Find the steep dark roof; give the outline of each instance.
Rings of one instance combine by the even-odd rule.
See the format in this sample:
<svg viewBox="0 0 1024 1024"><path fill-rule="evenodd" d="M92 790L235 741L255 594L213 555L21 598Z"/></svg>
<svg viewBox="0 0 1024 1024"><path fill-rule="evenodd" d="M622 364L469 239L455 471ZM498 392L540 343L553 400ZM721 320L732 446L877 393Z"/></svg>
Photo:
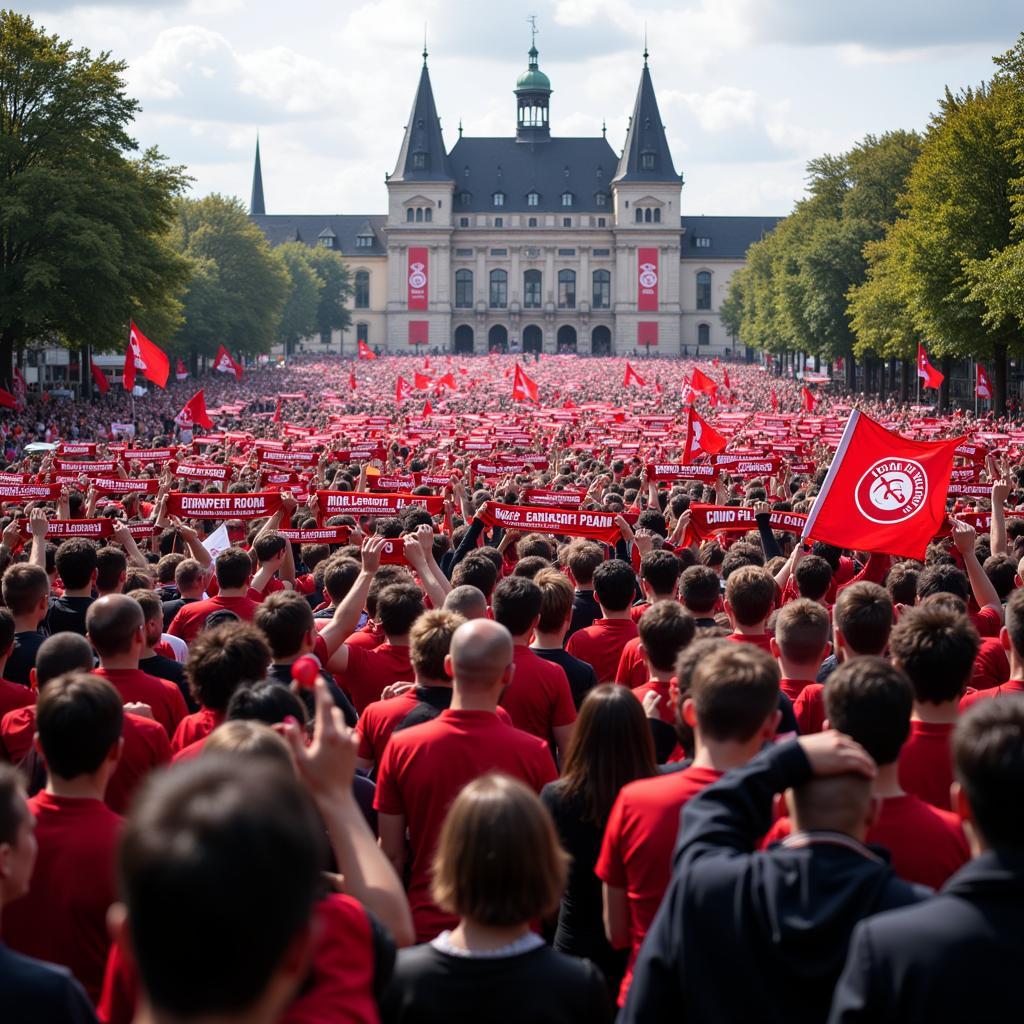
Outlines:
<svg viewBox="0 0 1024 1024"><path fill-rule="evenodd" d="M543 142L527 143L511 138L462 138L454 145L449 157L456 184L453 214L488 211L500 214L502 210L523 213L554 212L611 212L610 183L618 159L605 138L552 138ZM562 207L561 196L566 190L574 196L572 208ZM527 206L527 196L532 190L540 194L538 206ZM493 194L504 192L504 207L493 206ZM608 196L605 207L597 207L595 196L600 191ZM463 201L462 195L469 195L469 202Z"/></svg>
<svg viewBox="0 0 1024 1024"><path fill-rule="evenodd" d="M394 173L390 180L410 182L423 181L450 181L453 176L449 166L425 57L419 83Z"/></svg>
<svg viewBox="0 0 1024 1024"><path fill-rule="evenodd" d="M250 215L265 215L265 206L260 156L259 139L257 135L254 170L250 206Z"/></svg>
<svg viewBox="0 0 1024 1024"><path fill-rule="evenodd" d="M680 221L683 232L681 248L681 260L731 259L744 259L750 246L772 231L783 217L774 216L683 216ZM710 239L710 245L698 245L696 239Z"/></svg>
<svg viewBox="0 0 1024 1024"><path fill-rule="evenodd" d="M269 243L274 246L289 242L300 241L311 247L318 245L320 238L334 236L333 250L347 256L383 255L386 251L383 236L383 229L387 219L384 215L282 215L254 215L250 218L263 232ZM373 243L370 247L356 246L356 236L372 231Z"/></svg>
<svg viewBox="0 0 1024 1024"><path fill-rule="evenodd" d="M660 115L652 81L645 54L645 61L642 69L641 78L622 156L619 162L615 180L625 182L661 182L678 180ZM647 170L644 158L647 154L654 158L652 168Z"/></svg>

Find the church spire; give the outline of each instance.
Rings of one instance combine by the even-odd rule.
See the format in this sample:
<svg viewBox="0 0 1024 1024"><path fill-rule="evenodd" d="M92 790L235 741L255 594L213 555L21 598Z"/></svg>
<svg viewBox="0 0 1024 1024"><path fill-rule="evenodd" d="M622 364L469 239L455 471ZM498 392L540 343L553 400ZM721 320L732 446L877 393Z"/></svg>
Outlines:
<svg viewBox="0 0 1024 1024"><path fill-rule="evenodd" d="M255 159L250 206L250 215L257 215L262 216L266 214L265 206L260 155L259 136L257 135Z"/></svg>
<svg viewBox="0 0 1024 1024"><path fill-rule="evenodd" d="M394 173L389 180L394 181L445 181L454 179L449 163L433 95L426 59L426 46L424 46L424 61L417 90Z"/></svg>
<svg viewBox="0 0 1024 1024"><path fill-rule="evenodd" d="M648 181L655 182L678 181L658 107L648 63L648 55L645 41L644 60L640 82L623 152L613 181L623 182L636 181Z"/></svg>

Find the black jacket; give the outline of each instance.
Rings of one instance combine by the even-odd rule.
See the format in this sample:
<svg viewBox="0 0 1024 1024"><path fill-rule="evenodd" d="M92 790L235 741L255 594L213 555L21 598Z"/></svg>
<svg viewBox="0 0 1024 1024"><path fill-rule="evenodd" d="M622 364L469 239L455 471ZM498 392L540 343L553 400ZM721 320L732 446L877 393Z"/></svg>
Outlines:
<svg viewBox="0 0 1024 1024"><path fill-rule="evenodd" d="M917 902L931 891L897 879L885 859L849 836L833 833L800 833L762 853L755 846L771 825L773 796L810 778L810 764L796 740L768 748L744 767L731 771L685 804L672 880L639 955L620 1024L676 1019L692 1024L751 1021L761 1024L820 1024L826 1016L854 926L867 915Z"/></svg>
<svg viewBox="0 0 1024 1024"><path fill-rule="evenodd" d="M982 1023L1024 1020L1024 993L1020 973L1024 958L1024 852L987 851L953 875L937 896L923 904L881 915L861 923L854 932L846 966L835 993L829 1024L856 1022L914 1024L950 1022Z"/></svg>

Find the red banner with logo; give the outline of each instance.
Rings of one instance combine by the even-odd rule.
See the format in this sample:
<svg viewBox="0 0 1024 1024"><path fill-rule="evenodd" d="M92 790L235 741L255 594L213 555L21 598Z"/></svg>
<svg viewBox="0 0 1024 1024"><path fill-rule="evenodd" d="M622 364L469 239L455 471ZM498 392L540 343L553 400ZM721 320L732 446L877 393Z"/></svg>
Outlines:
<svg viewBox="0 0 1024 1024"><path fill-rule="evenodd" d="M620 535L620 529L615 523L616 514L606 512L510 505L496 502L488 502L477 514L486 525L524 532L536 532L589 538L610 545L615 544Z"/></svg>
<svg viewBox="0 0 1024 1024"><path fill-rule="evenodd" d="M524 495L524 500L532 505L540 505L549 507L572 508L579 508L582 504L585 497L585 492L566 491L538 488L527 488Z"/></svg>
<svg viewBox="0 0 1024 1024"><path fill-rule="evenodd" d="M317 498L321 519L337 515L368 516L394 516L403 508L411 506L424 506L431 515L439 514L443 508L444 498L437 496L425 496L406 493L386 493L327 491L317 491Z"/></svg>
<svg viewBox="0 0 1024 1024"><path fill-rule="evenodd" d="M657 346L659 342L658 322L639 322L637 326L637 344L645 347Z"/></svg>
<svg viewBox="0 0 1024 1024"><path fill-rule="evenodd" d="M428 281L429 277L428 252L427 247L409 247L408 252L407 276L408 310L426 310L428 306Z"/></svg>
<svg viewBox="0 0 1024 1024"><path fill-rule="evenodd" d="M282 497L279 492L262 492L225 494L169 492L167 513L197 519L252 519L272 516L281 507Z"/></svg>
<svg viewBox="0 0 1024 1024"><path fill-rule="evenodd" d="M425 320L414 320L409 322L408 327L408 345L427 345L429 342L429 323Z"/></svg>
<svg viewBox="0 0 1024 1024"><path fill-rule="evenodd" d="M92 478L89 483L102 495L135 494L156 494L160 486L156 479L140 479Z"/></svg>
<svg viewBox="0 0 1024 1024"><path fill-rule="evenodd" d="M691 517L684 541L684 545L708 539L719 533L743 533L758 529L753 509L748 507L693 504L690 508ZM773 511L770 515L770 525L773 530L798 534L803 531L806 521L806 515L798 513Z"/></svg>
<svg viewBox="0 0 1024 1024"><path fill-rule="evenodd" d="M710 464L702 464L648 463L647 468L648 478L660 481L687 480L702 480L715 481L720 471L717 467Z"/></svg>
<svg viewBox="0 0 1024 1024"><path fill-rule="evenodd" d="M656 312L659 307L658 293L659 277L659 256L658 249L653 247L642 247L637 250L638 266L637 270L638 278L638 295L637 310L643 312Z"/></svg>
<svg viewBox="0 0 1024 1024"><path fill-rule="evenodd" d="M97 448L97 442L61 442L58 451L59 455L82 455L91 456L95 455Z"/></svg>
<svg viewBox="0 0 1024 1024"><path fill-rule="evenodd" d="M174 450L170 448L161 448L157 449L128 449L123 453L126 460L144 463L161 463L171 460L174 456Z"/></svg>
<svg viewBox="0 0 1024 1024"><path fill-rule="evenodd" d="M230 466L224 466L213 464L178 464L173 471L176 476L192 479L206 480L225 481L233 474Z"/></svg>
<svg viewBox="0 0 1024 1024"><path fill-rule="evenodd" d="M94 474L115 472L118 464L116 460L84 462L55 459L53 463L55 469L60 472Z"/></svg>

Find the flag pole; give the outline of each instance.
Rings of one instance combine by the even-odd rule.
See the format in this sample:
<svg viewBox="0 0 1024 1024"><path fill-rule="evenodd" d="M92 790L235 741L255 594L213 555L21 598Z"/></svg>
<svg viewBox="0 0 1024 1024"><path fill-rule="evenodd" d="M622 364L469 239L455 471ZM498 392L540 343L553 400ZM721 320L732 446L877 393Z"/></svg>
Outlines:
<svg viewBox="0 0 1024 1024"><path fill-rule="evenodd" d="M977 419L979 412L979 400L977 382L978 375L977 370L978 364L976 359L973 362L975 385L974 389L975 405L975 418Z"/></svg>

